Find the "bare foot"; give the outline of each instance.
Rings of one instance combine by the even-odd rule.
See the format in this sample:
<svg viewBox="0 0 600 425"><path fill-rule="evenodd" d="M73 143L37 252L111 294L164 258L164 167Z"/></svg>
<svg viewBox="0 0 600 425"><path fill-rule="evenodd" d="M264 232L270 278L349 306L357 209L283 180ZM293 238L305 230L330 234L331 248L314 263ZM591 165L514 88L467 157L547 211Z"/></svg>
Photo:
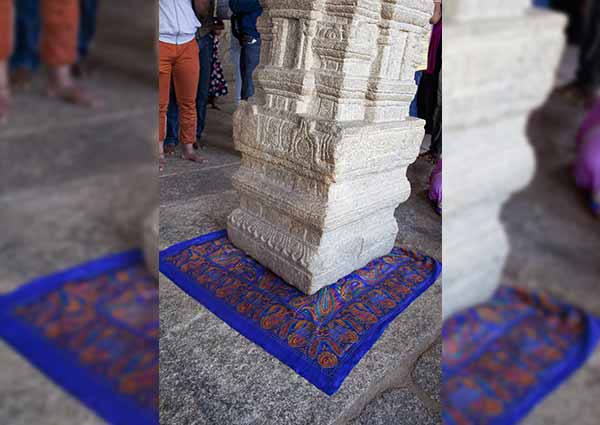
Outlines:
<svg viewBox="0 0 600 425"><path fill-rule="evenodd" d="M207 162L207 159L201 156L196 154L192 151L183 151L182 154L181 158L185 160L188 160L194 162L203 163Z"/></svg>
<svg viewBox="0 0 600 425"><path fill-rule="evenodd" d="M59 66L60 67L51 68L49 72L50 76L47 88L47 94L51 97L57 97L71 103L90 108L97 108L102 106L102 102L84 89L76 83L74 81L71 72L71 68L69 65Z"/></svg>
<svg viewBox="0 0 600 425"><path fill-rule="evenodd" d="M102 102L81 87L76 85L68 86L63 86L49 85L47 88L47 96L59 98L69 103L89 108L95 109L102 106Z"/></svg>

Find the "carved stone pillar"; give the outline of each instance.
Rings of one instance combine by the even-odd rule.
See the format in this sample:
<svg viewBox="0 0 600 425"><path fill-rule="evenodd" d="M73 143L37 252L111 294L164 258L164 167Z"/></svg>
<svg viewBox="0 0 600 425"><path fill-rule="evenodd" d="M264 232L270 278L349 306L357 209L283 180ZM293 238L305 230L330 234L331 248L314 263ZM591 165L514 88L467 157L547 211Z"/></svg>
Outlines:
<svg viewBox="0 0 600 425"><path fill-rule="evenodd" d="M415 94L414 73L426 53L432 4L430 0L263 0L265 12L259 23L263 41L261 64L255 75L257 94L250 102L242 102L234 117L234 139L236 147L242 154L242 164L232 182L240 194L241 205L228 218L228 232L232 242L291 284L309 295L367 264L371 259L390 253L398 230L393 210L410 195L410 185L406 177L406 169L416 158L423 135L423 121L408 117L409 105Z"/></svg>
<svg viewBox="0 0 600 425"><path fill-rule="evenodd" d="M497 289L509 248L507 236L500 220L501 207L514 192L521 190L531 181L535 167L535 157L526 135L526 125L530 112L545 99L553 83L563 46L564 16L532 8L530 0L452 0L445 3L443 64L444 68L443 116L444 148L444 208L443 241L444 272L443 313L445 317L461 309L486 300Z"/></svg>

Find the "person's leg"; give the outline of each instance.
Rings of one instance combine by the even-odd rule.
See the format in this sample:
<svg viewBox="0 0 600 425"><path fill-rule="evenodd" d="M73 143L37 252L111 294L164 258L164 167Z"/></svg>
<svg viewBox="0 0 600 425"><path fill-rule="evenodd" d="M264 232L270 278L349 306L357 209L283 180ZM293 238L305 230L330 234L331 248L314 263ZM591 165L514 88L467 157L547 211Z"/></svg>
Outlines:
<svg viewBox="0 0 600 425"><path fill-rule="evenodd" d="M583 90L592 96L596 95L600 87L600 1L587 1L586 19L581 47L579 67L577 77L577 83Z"/></svg>
<svg viewBox="0 0 600 425"><path fill-rule="evenodd" d="M166 122L167 122L166 126L165 149L169 148L172 152L172 148L178 145L179 119L179 113L177 104L177 100L172 79L171 78L170 92L167 115Z"/></svg>
<svg viewBox="0 0 600 425"><path fill-rule="evenodd" d="M239 104L241 99L242 83L240 64L241 46L239 41L236 37L231 34L230 51L230 59L234 69L235 83L235 100L236 104Z"/></svg>
<svg viewBox="0 0 600 425"><path fill-rule="evenodd" d="M89 47L93 39L96 32L96 23L98 4L98 0L80 0L81 19L80 22L78 42L78 55L80 61L86 59L89 53Z"/></svg>
<svg viewBox="0 0 600 425"><path fill-rule="evenodd" d="M40 24L39 0L16 0L15 5L15 36L13 53L10 60L11 76L11 84L16 86L27 87L31 84L33 74L39 67L39 43L41 22Z"/></svg>
<svg viewBox="0 0 600 425"><path fill-rule="evenodd" d="M13 0L0 0L0 124L5 121L8 113L8 105L10 97L10 91L8 77L8 62L12 49L14 9L13 11Z"/></svg>
<svg viewBox="0 0 600 425"><path fill-rule="evenodd" d="M442 152L442 74L441 69L438 75L437 102L436 107L433 115L432 132L431 153L433 157L437 159L441 158Z"/></svg>
<svg viewBox="0 0 600 425"><path fill-rule="evenodd" d="M253 74L260 61L260 56L261 40L255 40L253 44L243 43L241 53L240 66L242 78L242 91L241 96L242 100L246 100L254 95L254 89Z"/></svg>
<svg viewBox="0 0 600 425"><path fill-rule="evenodd" d="M81 14L78 37L78 58L76 63L73 67L73 72L76 77L83 77L91 73L91 67L88 59L90 46L95 35L96 31L96 21L98 5L98 0L80 0L80 12Z"/></svg>
<svg viewBox="0 0 600 425"><path fill-rule="evenodd" d="M175 59L176 53L176 46L167 43L159 42L158 52L159 84L159 130L158 134L159 154L159 168L161 171L164 166L164 149L163 144L166 134L166 130L167 112L169 103L172 72L172 65Z"/></svg>
<svg viewBox="0 0 600 425"><path fill-rule="evenodd" d="M211 78L213 60L214 42L212 37L210 34L198 40L199 50L199 61L200 65L199 80L196 99L197 120L196 139L196 143L200 144L202 135L205 127L208 102L208 98Z"/></svg>
<svg viewBox="0 0 600 425"><path fill-rule="evenodd" d="M442 154L442 98L442 47L440 43L437 58L435 72L434 76L436 80L435 107L432 118L432 132L431 153L434 158L439 159Z"/></svg>
<svg viewBox="0 0 600 425"><path fill-rule="evenodd" d="M99 105L97 101L78 86L73 79L71 68L77 59L77 38L79 26L79 0L41 0L42 31L41 50L41 61L48 66L50 77L47 90L49 95L56 96L73 103L91 107Z"/></svg>
<svg viewBox="0 0 600 425"><path fill-rule="evenodd" d="M177 46L177 55L173 64L173 79L177 100L179 112L179 140L183 148L183 158L195 161L202 160L193 153L193 144L196 139L197 113L196 112L196 94L198 89L199 71L199 51L197 41L193 40L183 45Z"/></svg>

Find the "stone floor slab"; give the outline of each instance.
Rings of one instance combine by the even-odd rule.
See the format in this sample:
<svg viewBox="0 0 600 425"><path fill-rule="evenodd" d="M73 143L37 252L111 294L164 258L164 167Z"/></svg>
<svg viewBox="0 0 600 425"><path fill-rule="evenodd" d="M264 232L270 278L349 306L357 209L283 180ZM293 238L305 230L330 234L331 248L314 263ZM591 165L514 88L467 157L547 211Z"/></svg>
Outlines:
<svg viewBox="0 0 600 425"><path fill-rule="evenodd" d="M370 403L364 410L359 417L349 422L349 425L441 425L442 421L440 415L431 414L420 398L408 387L388 391Z"/></svg>
<svg viewBox="0 0 600 425"><path fill-rule="evenodd" d="M413 382L418 389L431 400L436 407L440 410L441 398L441 380L442 376L441 367L442 345L441 337L439 338L432 347L419 358L412 373L412 378Z"/></svg>

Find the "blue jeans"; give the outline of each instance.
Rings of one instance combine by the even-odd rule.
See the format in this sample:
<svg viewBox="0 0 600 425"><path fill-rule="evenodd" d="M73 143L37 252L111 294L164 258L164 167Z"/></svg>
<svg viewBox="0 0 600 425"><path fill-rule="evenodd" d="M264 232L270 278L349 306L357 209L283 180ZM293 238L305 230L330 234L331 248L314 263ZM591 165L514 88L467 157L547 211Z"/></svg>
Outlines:
<svg viewBox="0 0 600 425"><path fill-rule="evenodd" d="M260 61L261 40L259 38L254 44L242 43L240 62L240 67L242 83L242 89L241 96L242 100L246 100L254 95L254 89L253 74Z"/></svg>
<svg viewBox="0 0 600 425"><path fill-rule="evenodd" d="M178 131L179 127L178 112L178 108L174 85L171 79L170 89L170 93L169 102L167 113L167 125L166 136L164 141L165 145L171 145L175 146L178 145Z"/></svg>
<svg viewBox="0 0 600 425"><path fill-rule="evenodd" d="M196 98L197 122L197 139L201 138L205 127L208 101L208 96L210 85L212 69L213 64L212 60L214 48L214 40L211 34L203 37L198 40L199 50L200 68L199 83ZM171 83L169 103L167 115L167 128L165 140L165 144L178 145L178 140L179 122L177 102L173 83Z"/></svg>
<svg viewBox="0 0 600 425"><path fill-rule="evenodd" d="M80 8L81 12L80 19L80 27L78 45L79 58L84 59L89 55L89 47L96 31L96 25L98 6L98 0L80 0Z"/></svg>
<svg viewBox="0 0 600 425"><path fill-rule="evenodd" d="M235 77L235 103L238 105L241 99L242 84L242 80L240 68L241 44L237 38L231 34L230 49L230 59L234 69Z"/></svg>
<svg viewBox="0 0 600 425"><path fill-rule="evenodd" d="M39 69L39 42L41 27L39 8L39 0L15 0L15 37L13 53L10 60L11 68L24 68L33 71Z"/></svg>
<svg viewBox="0 0 600 425"><path fill-rule="evenodd" d="M15 0L15 7L16 22L15 29L15 43L10 62L11 68L25 68L31 71L36 71L39 67L39 45L41 26L41 20L39 10L39 0ZM81 12L80 21L80 27L78 49L80 58L87 57L89 50L89 46L95 34L96 28L96 20L98 5L98 0L80 0L80 8Z"/></svg>

